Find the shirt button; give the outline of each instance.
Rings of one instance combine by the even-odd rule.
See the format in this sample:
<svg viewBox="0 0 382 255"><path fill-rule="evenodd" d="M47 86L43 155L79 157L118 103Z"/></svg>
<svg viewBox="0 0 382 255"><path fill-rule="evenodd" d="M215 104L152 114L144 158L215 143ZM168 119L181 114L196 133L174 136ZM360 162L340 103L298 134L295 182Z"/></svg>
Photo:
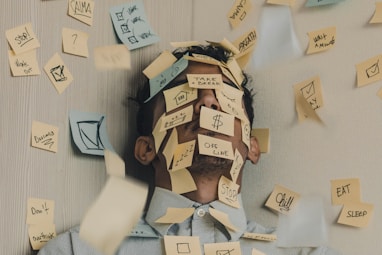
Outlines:
<svg viewBox="0 0 382 255"><path fill-rule="evenodd" d="M204 209L199 209L197 210L197 214L200 218L201 217L205 216L206 213Z"/></svg>

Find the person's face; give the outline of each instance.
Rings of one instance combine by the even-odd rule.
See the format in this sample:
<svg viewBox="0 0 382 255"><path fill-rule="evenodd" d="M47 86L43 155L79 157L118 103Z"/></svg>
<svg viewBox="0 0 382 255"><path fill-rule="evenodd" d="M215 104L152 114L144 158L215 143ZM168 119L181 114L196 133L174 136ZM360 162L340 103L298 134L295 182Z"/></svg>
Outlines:
<svg viewBox="0 0 382 255"><path fill-rule="evenodd" d="M247 159L248 149L242 139L242 133L241 120L235 117L234 124L234 135L230 136L205 129L200 127L200 113L202 107L207 107L219 111L223 111L215 94L215 90L211 89L198 89L198 98L192 102L166 113L168 114L180 110L191 105L193 106L193 116L192 121L178 126L176 127L178 135L178 144L198 139L198 134L200 134L208 136L231 142L232 143L233 151L238 150L244 160ZM219 172L220 174L228 172L232 165L232 160L209 156L199 154L197 142L196 144L192 167L187 168L191 172L197 172L205 174ZM211 65L195 62L191 62L185 71L180 74L171 84L183 84L182 81L187 82L186 74L223 74L218 66ZM153 110L154 112L154 120L153 127L165 111L165 101L162 93L158 99ZM159 150L160 154L166 144L170 133L169 131ZM223 75L223 82L229 84L233 84L228 78Z"/></svg>

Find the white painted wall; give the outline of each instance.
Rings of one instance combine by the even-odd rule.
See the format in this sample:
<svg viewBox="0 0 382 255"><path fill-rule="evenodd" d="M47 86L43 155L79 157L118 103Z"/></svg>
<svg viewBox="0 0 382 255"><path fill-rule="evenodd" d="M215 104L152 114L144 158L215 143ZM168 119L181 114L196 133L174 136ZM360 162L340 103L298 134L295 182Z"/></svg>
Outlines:
<svg viewBox="0 0 382 255"><path fill-rule="evenodd" d="M231 29L225 16L234 1L144 0L146 12L152 26L161 39L159 43L132 52L132 70L97 72L93 63L92 48L99 46L115 44L116 40L108 12L109 7L126 1L119 0L95 1L95 17L93 26L88 26L67 16L67 0L41 0L34 1L15 0L2 2L2 14L0 18L0 33L3 37L0 49L1 58L0 79L0 144L1 148L0 209L0 254L32 254L29 243L26 222L26 206L28 197L52 199L56 202L55 221L58 233L80 223L83 214L103 186L106 176L102 157L81 155L71 141L68 119L68 112L72 109L106 114L107 127L112 145L121 156L130 151L135 129L134 116L135 106L127 101L128 95L133 95L142 77L141 70L164 49L170 49L169 41L206 40L219 41L225 37L232 40L248 30L259 25L259 18L264 9L276 7L265 4L263 0L252 0L253 9L245 23L235 30ZM257 94L255 98L255 127L269 127L271 131L271 152L262 156L261 161L254 167L248 165L245 170L244 195L248 217L267 225L277 225L277 216L262 206L277 182L306 195L316 194L323 198L330 237L330 245L346 254L379 254L382 248L379 242L382 225L379 218L382 204L379 198L382 136L380 130L382 123L381 100L375 95L381 86L381 81L362 88L356 88L356 64L381 53L382 25L368 25L375 8L375 0L344 1L340 4L318 8L304 8L305 1L297 0L295 6L290 8L295 31L303 51L307 48L308 41L307 32L330 26L336 26L338 35L335 47L327 52L306 56L261 70L252 68L248 70L254 77ZM330 179L357 177L361 180L362 201L375 204L375 213L369 226L361 229L343 226L335 223L341 208L330 204ZM31 77L12 77L9 69L5 31L30 21L42 46L36 51L42 75ZM294 108L293 85L318 74L321 78L325 106L318 112L326 126L308 121L298 125ZM55 51L60 53L74 77L74 81L66 91L59 96L42 69ZM30 147L31 124L34 119L59 127L59 148L57 154ZM90 58L75 57L61 52L61 27L75 28L89 33Z"/></svg>

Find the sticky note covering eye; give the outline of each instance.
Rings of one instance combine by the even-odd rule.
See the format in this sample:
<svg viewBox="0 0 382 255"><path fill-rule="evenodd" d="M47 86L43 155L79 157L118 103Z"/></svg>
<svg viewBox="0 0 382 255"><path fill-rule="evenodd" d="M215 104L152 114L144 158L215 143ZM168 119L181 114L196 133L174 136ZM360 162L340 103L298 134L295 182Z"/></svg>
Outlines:
<svg viewBox="0 0 382 255"><path fill-rule="evenodd" d="M204 244L204 249L205 255L239 255L243 254L241 252L240 242L225 242L223 243L208 243Z"/></svg>

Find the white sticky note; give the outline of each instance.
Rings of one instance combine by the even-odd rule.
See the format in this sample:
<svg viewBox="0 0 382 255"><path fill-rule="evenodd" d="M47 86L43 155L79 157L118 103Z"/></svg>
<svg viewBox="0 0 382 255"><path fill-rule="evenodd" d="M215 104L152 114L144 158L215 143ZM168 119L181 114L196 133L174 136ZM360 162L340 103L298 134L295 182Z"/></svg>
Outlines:
<svg viewBox="0 0 382 255"><path fill-rule="evenodd" d="M140 218L145 204L148 190L146 186L134 179L128 178L122 178L110 176L99 196L87 212L81 224L79 235L81 239L87 242L95 248L107 255L113 255L116 250L125 237L129 234Z"/></svg>

